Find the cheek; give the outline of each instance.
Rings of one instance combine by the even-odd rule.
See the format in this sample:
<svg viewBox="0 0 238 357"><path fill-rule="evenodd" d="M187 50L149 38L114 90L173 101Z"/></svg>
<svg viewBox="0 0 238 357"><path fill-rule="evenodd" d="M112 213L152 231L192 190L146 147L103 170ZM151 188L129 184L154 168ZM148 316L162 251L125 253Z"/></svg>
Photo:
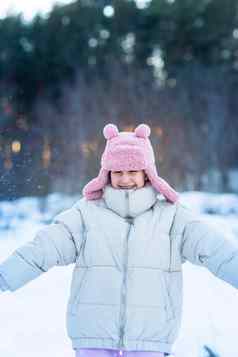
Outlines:
<svg viewBox="0 0 238 357"><path fill-rule="evenodd" d="M117 176L111 176L111 184L112 186L116 186L117 185L119 180Z"/></svg>
<svg viewBox="0 0 238 357"><path fill-rule="evenodd" d="M138 176L137 183L140 187L144 186L145 183L144 176L140 176L139 178Z"/></svg>

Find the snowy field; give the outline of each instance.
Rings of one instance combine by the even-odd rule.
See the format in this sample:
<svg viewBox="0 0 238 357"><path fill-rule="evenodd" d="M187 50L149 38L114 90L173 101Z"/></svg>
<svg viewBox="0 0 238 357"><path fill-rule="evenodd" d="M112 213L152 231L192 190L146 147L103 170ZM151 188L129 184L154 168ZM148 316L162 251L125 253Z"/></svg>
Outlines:
<svg viewBox="0 0 238 357"><path fill-rule="evenodd" d="M70 281L73 266L55 268L13 293L5 292L0 295L0 357L75 357L66 333L65 320L67 300L69 296ZM238 290L219 280L205 269L186 263L184 267L184 301L182 326L180 335L174 347L174 356L179 357L209 357L202 346L206 345L210 348L220 357L238 357ZM26 198L11 202L0 202L0 263L19 246L33 238L38 229L49 222L53 216L63 209L71 206L79 197L71 198L55 194L49 196L46 201L32 198ZM193 192L181 194L181 199L184 204L222 230L228 239L233 235L238 239L238 195L221 195Z"/></svg>

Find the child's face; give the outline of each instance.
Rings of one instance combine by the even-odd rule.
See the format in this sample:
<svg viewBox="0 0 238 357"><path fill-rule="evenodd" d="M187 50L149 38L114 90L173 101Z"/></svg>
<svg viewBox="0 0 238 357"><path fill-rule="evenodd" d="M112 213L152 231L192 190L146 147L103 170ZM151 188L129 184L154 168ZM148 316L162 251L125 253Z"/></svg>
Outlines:
<svg viewBox="0 0 238 357"><path fill-rule="evenodd" d="M138 170L140 171L111 171L111 183L112 187L119 189L140 188L142 188L145 184L145 174L143 170Z"/></svg>

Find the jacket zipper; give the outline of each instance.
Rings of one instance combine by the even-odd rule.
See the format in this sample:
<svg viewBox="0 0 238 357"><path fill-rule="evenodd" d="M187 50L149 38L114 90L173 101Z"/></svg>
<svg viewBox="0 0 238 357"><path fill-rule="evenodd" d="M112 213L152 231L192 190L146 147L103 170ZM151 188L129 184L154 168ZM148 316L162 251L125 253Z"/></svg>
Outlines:
<svg viewBox="0 0 238 357"><path fill-rule="evenodd" d="M128 242L131 228L133 224L129 220L128 222L129 225L125 242L124 254L123 271L123 280L122 287L121 300L120 321L120 332L119 349L123 349L125 346L124 340L126 317L126 291L127 283L128 253ZM130 193L126 192L126 197L127 201L128 211L129 213L129 194Z"/></svg>

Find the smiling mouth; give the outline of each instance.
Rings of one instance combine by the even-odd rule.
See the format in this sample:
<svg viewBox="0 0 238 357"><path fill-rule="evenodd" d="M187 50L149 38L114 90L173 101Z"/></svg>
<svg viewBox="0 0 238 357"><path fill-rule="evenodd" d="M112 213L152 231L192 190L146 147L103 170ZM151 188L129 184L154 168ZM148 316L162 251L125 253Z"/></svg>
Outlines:
<svg viewBox="0 0 238 357"><path fill-rule="evenodd" d="M118 186L122 189L130 189L135 188L135 186Z"/></svg>

